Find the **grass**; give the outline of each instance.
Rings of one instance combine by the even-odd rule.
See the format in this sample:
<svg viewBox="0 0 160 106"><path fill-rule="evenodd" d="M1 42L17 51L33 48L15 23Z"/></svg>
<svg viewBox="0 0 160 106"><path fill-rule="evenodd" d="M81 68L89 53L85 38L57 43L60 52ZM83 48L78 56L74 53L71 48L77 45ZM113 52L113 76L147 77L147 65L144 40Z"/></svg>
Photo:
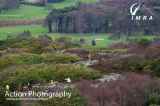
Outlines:
<svg viewBox="0 0 160 106"><path fill-rule="evenodd" d="M107 35L109 34L88 34L90 33L86 34L65 34L55 33L51 33L47 35L51 36L54 40L55 39L59 37L65 37L63 36L67 37L65 36L72 38L72 40L77 41L81 40L79 39L81 38L85 39L86 43L87 44L83 46L86 47L92 47L91 45L91 41L94 39L101 39L96 41L97 45L97 46L94 47L106 47L106 45L111 44L113 41L109 39ZM0 30L0 40L3 40L7 38L7 36L15 36L19 33L21 33L28 30L32 33L33 36L37 37L38 35L47 34L48 30L47 32L47 28L44 27L39 25L18 25L20 26L5 27L1 27Z"/></svg>
<svg viewBox="0 0 160 106"><path fill-rule="evenodd" d="M97 39L96 44L98 44L94 47L105 47L110 44L113 43L113 40L110 40L108 34L88 34L90 33L86 34L67 34L55 33L51 33L47 35L51 36L54 39L56 39L60 37L68 37L72 38L73 42L74 40L75 42L80 40L80 38L86 39L85 40L86 44L83 46L89 48L94 46L91 45L91 41L94 39ZM41 26L37 25L29 25L31 26L26 25L25 26L21 26L9 27L1 27L0 30L0 40L3 40L7 38L7 36L15 36L19 33L21 33L26 30L29 30L32 34L32 36L37 37L38 35L47 34L47 29Z"/></svg>
<svg viewBox="0 0 160 106"><path fill-rule="evenodd" d="M111 39L109 35L110 34L105 33L107 34L103 33L95 34L87 33L89 34L65 34L55 33L51 33L53 34L48 34L54 39L61 37L67 37L65 36L72 38L72 40L76 41L78 42L81 38L85 39L86 44L83 45L84 48L103 48L107 47L107 46L112 44L115 43L120 42L127 43L128 41L128 39L144 39L144 38L149 40L153 40L155 38L159 38L156 36L152 36L154 35L150 36L149 35L147 36L143 35L131 36L129 38L125 36L124 36L119 39ZM95 38L96 42L96 46L94 47L93 47L91 43Z"/></svg>
<svg viewBox="0 0 160 106"><path fill-rule="evenodd" d="M103 33L97 34L90 34L92 33L84 34L76 34L70 33L72 34L58 33L48 33L50 34L46 33L48 32L47 28L44 27L39 25L22 25L18 26L6 27L1 27L0 30L0 40L3 40L7 38L7 36L15 36L19 33L21 33L28 30L31 32L32 36L36 37L40 35L47 34L52 37L54 39L61 37L68 37L72 38L72 40L76 42L80 41L81 38L85 39L85 41L86 43L82 46L86 48L103 48L107 46L108 45L118 42L127 42L128 37L127 39L125 36L124 36L119 39L110 39L108 35L108 34ZM152 40L152 39L156 37L157 36L144 36L140 35L138 36L132 36L128 38L131 39L137 39L137 38L139 39L144 38ZM96 45L97 46L93 47L91 43L95 38L96 40Z"/></svg>
<svg viewBox="0 0 160 106"><path fill-rule="evenodd" d="M54 39L61 37L67 37L65 36L72 38L72 40L77 41L78 41L82 38L85 39L86 44L82 46L85 46L83 47L87 48L93 47L91 44L92 40L96 39L96 44L98 44L94 47L96 48L101 48L105 47L110 44L113 43L113 40L110 40L108 34L101 33L99 34L88 34L90 33L86 34L64 34L55 33L51 34L48 34Z"/></svg>
<svg viewBox="0 0 160 106"><path fill-rule="evenodd" d="M76 5L77 2L88 3L94 3L98 0L65 0L62 2L58 3L48 4L48 6L51 10L51 8L62 9L66 7L68 7Z"/></svg>
<svg viewBox="0 0 160 106"><path fill-rule="evenodd" d="M1 27L0 30L0 40L3 40L7 38L7 36L10 36L8 35L12 36L17 35L15 34L21 33L25 31L29 31L33 34L32 35L36 36L40 34L47 33L47 29L45 27L38 25L18 25L20 26L16 26L12 27L14 26L10 27Z"/></svg>
<svg viewBox="0 0 160 106"><path fill-rule="evenodd" d="M25 5L21 5L20 8L6 11L7 10L3 11L2 12L1 14L0 12L0 20L10 20L25 19L44 19L48 14L50 9L51 10L53 8L61 9L67 7L76 5L77 0L64 0L63 2L55 3L48 4L48 6L46 7L41 6ZM97 1L95 0L80 0L80 2L87 3L93 3Z"/></svg>
<svg viewBox="0 0 160 106"><path fill-rule="evenodd" d="M2 11L4 12L0 13L0 19L3 20L7 20L22 19L42 19L46 17L49 12L45 7L34 6L28 5L21 5L20 8L7 11Z"/></svg>
<svg viewBox="0 0 160 106"><path fill-rule="evenodd" d="M18 34L18 33L22 33L23 31L28 30L31 32L34 37L37 37L39 35L47 34L53 38L54 39L56 39L60 37L68 37L72 38L72 40L76 42L76 41L78 42L81 38L85 39L85 41L86 43L82 46L86 48L103 48L107 46L108 45L118 42L127 42L127 38L125 36L120 38L121 39L110 39L108 35L108 34L103 33L97 34L93 34L89 33L85 34L76 34L70 33L72 34L58 33L50 33L48 34L47 28L44 27L39 25L25 25L23 26L6 27L1 27L0 30L0 40L3 40L7 38L7 36L14 36ZM157 36L144 36L140 35L142 36L132 36L128 38L132 39L136 39L139 38L137 39L144 38L149 39L151 40ZM91 43L93 39L96 39L96 46L94 47L91 45Z"/></svg>

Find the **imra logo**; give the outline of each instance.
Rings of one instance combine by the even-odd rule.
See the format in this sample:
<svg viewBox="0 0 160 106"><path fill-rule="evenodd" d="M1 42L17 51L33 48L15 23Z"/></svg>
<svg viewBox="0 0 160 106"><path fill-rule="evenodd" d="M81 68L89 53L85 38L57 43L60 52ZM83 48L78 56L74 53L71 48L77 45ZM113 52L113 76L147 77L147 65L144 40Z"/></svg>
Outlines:
<svg viewBox="0 0 160 106"><path fill-rule="evenodd" d="M146 15L137 15L137 14L141 9L144 4L140 3L137 2L137 3L132 4L130 8L131 20L141 21L145 21L150 20L148 21L153 20L153 16L151 14L150 16Z"/></svg>

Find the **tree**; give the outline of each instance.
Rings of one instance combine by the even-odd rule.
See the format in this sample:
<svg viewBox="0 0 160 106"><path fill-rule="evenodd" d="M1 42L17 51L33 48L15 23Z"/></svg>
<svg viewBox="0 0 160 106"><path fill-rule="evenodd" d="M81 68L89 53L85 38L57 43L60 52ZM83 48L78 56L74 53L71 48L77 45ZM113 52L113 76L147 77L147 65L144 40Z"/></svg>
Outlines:
<svg viewBox="0 0 160 106"><path fill-rule="evenodd" d="M52 26L53 31L66 33L67 32L74 33L72 32L81 33L92 33L111 32L115 34L116 35L131 35L137 33L142 32L145 34L159 34L160 32L159 30L160 26L159 24L160 20L159 18L160 14L160 5L159 1L155 0L144 0L146 1L140 0L101 0L101 1L95 4L80 4L75 8L70 9L66 8L63 10L54 10L50 13L48 19L47 17L48 22L52 22L52 25L48 24L50 32L51 26ZM141 6L140 10L137 13L137 15L144 16L152 16L155 18L151 21L145 21L141 20L137 21L138 20L132 20L132 16L130 13L130 6L134 3L139 3Z"/></svg>
<svg viewBox="0 0 160 106"><path fill-rule="evenodd" d="M17 8L19 7L20 1L18 0L0 0L0 12L3 10L5 10Z"/></svg>

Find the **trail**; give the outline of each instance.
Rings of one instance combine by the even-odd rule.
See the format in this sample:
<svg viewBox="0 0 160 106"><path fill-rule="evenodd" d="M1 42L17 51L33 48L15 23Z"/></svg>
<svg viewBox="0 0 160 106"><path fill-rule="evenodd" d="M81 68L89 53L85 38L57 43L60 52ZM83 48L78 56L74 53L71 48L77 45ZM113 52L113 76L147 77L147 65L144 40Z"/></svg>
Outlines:
<svg viewBox="0 0 160 106"><path fill-rule="evenodd" d="M33 20L29 19L31 20L25 19L21 19L17 20L0 20L0 27L6 27L11 26L22 25L26 25L39 24L37 25L42 24L44 23L44 19L31 19Z"/></svg>

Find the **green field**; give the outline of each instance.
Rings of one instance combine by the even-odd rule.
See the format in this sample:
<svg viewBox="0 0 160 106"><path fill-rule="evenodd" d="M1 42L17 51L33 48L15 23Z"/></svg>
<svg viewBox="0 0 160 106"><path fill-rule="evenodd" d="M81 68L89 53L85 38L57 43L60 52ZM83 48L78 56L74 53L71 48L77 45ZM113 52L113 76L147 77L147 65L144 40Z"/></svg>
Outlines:
<svg viewBox="0 0 160 106"><path fill-rule="evenodd" d="M41 7L28 5L21 5L20 8L6 11L2 11L2 13L0 13L0 20L7 20L22 19L41 19L45 18L48 14L49 12L45 7Z"/></svg>
<svg viewBox="0 0 160 106"><path fill-rule="evenodd" d="M48 8L51 9L53 8L60 9L67 7L70 7L76 5L77 2L88 3L94 3L97 1L95 0L65 0L62 2L58 3L48 4Z"/></svg>
<svg viewBox="0 0 160 106"><path fill-rule="evenodd" d="M8 37L6 36L16 36L16 35L25 31L30 31L32 35L32 36L36 37L40 35L47 34L53 38L54 39L61 37L68 37L75 41L79 41L81 37L82 38L85 39L86 43L84 46L91 46L91 42L93 39L97 39L97 46L95 47L107 47L105 46L111 43L113 43L112 40L109 39L108 34L68 34L52 33L48 34L47 31L48 30L44 27L39 25L23 25L25 26L21 26L7 27L1 27L0 30L0 40L4 40Z"/></svg>
<svg viewBox="0 0 160 106"><path fill-rule="evenodd" d="M46 34L50 36L54 39L61 37L68 37L72 39L74 41L78 41L82 38L85 39L86 44L85 42L84 48L85 47L89 47L88 48L93 47L91 46L91 42L94 38L96 40L97 46L94 47L101 48L106 47L107 45L118 42L127 42L128 37L122 37L119 39L111 39L109 38L109 34L100 33L100 34L72 34L56 33L48 33L48 32L47 28L39 25L19 25L21 26L7 27L1 27L0 30L0 40L3 40L7 38L7 36L15 36L25 31L30 31L32 35L32 36L37 37L37 36ZM137 36L132 36L128 38L133 39L137 39L135 38L142 39L140 38L152 39L156 37L157 36L144 36L141 35Z"/></svg>
<svg viewBox="0 0 160 106"><path fill-rule="evenodd" d="M14 36L18 34L19 33L21 33L25 31L30 31L34 36L35 34L35 36L40 34L47 33L47 28L44 27L39 25L24 25L22 26L21 24L20 26L8 27L0 27L0 40L6 39L8 35L9 36Z"/></svg>
<svg viewBox="0 0 160 106"><path fill-rule="evenodd" d="M113 42L111 41L113 40L109 40L109 36L108 38L107 34L93 34L95 35L91 34L68 34L52 33L48 34L47 31L47 29L43 27L38 25L33 25L29 26L25 25L27 26L23 26L9 27L4 27L0 28L0 40L4 40L8 37L6 36L16 36L16 35L25 31L30 31L32 34L32 36L36 37L40 35L47 34L53 38L54 39L61 37L68 37L75 41L79 41L81 37L82 38L85 39L86 43L84 46L86 46L87 44L88 47L91 46L91 42L93 39L97 39L97 46L95 47L107 47L105 46Z"/></svg>
<svg viewBox="0 0 160 106"><path fill-rule="evenodd" d="M48 15L49 11L53 9L54 8L61 9L67 7L73 6L79 1L75 0L65 0L65 1L57 3L48 4L45 8L45 6L41 6L25 5L19 5L21 6L17 9L9 10L2 11L0 14L0 20L9 20L24 19L42 19L46 17ZM80 2L87 3L92 3L97 1L95 0L80 0Z"/></svg>
<svg viewBox="0 0 160 106"><path fill-rule="evenodd" d="M148 36L144 35L131 36L129 37L123 36L120 38L115 39L111 39L110 35L106 33L90 34L92 33L82 34L65 34L57 33L53 33L48 35L50 36L54 39L56 39L60 37L68 37L72 39L74 41L78 41L76 42L80 41L81 38L85 39L85 43L86 42L83 46L85 48L104 48L108 46L109 45L120 42L125 43L126 43L130 42L131 38L133 40L140 39L144 39L153 40L155 38L160 38L160 37L155 36L151 35L152 36L146 35ZM96 45L97 46L93 47L91 42L93 41L91 40L96 40Z"/></svg>
<svg viewBox="0 0 160 106"><path fill-rule="evenodd" d="M91 41L95 39L96 40L96 44L98 44L94 47L100 48L98 47L102 48L100 47L105 47L110 44L114 42L113 41L109 39L109 38L108 34L102 34L104 33L100 34L88 34L90 33L86 34L63 34L57 33L53 33L48 35L50 36L54 39L56 39L60 37L68 37L72 39L73 41L77 41L78 42L81 38L85 39L85 43L86 42L83 46L86 48L87 46L89 48L94 46L91 45Z"/></svg>

